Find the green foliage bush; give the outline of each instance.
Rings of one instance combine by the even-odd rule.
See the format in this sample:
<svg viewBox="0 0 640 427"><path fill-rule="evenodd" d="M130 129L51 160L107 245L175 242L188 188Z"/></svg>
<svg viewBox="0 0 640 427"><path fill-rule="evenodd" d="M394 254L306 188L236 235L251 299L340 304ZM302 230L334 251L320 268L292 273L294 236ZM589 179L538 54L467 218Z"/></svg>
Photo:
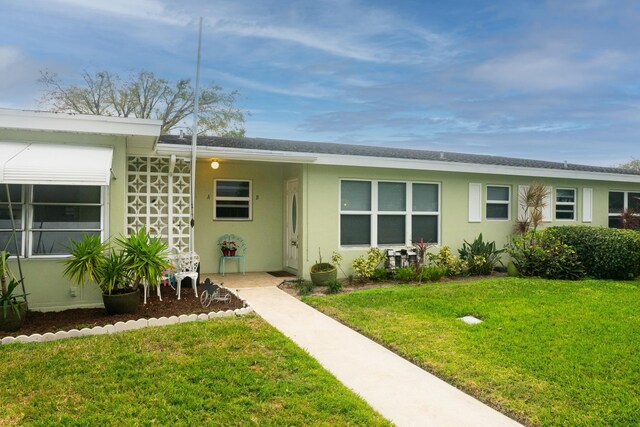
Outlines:
<svg viewBox="0 0 640 427"><path fill-rule="evenodd" d="M483 241L482 233L470 244L465 240L461 249L458 250L460 260L466 262L468 275L487 275L491 274L497 264L502 264L500 260L500 254L504 252L504 249L496 249L495 241L487 242Z"/></svg>
<svg viewBox="0 0 640 427"><path fill-rule="evenodd" d="M302 296L311 294L313 290L314 286L312 282L300 279L294 281L294 288L296 289L297 293L297 294Z"/></svg>
<svg viewBox="0 0 640 427"><path fill-rule="evenodd" d="M379 264L387 258L379 248L370 248L367 253L367 256L360 256L353 261L353 267L356 278L364 280L370 280L374 277L374 273Z"/></svg>
<svg viewBox="0 0 640 427"><path fill-rule="evenodd" d="M450 277L461 275L467 272L467 264L466 262L455 257L448 246L443 246L436 254L430 253L427 256L432 265L446 269L446 275Z"/></svg>
<svg viewBox="0 0 640 427"><path fill-rule="evenodd" d="M410 267L398 267L395 271L394 277L396 281L407 282L416 281L418 278L419 272L416 268Z"/></svg>
<svg viewBox="0 0 640 427"><path fill-rule="evenodd" d="M337 280L333 280L328 282L325 288L325 293L328 294L336 294L340 292L342 290L343 286L341 282Z"/></svg>
<svg viewBox="0 0 640 427"><path fill-rule="evenodd" d="M447 268L433 265L431 266L423 266L420 270L420 275L419 280L422 282L428 281L435 282L441 280L447 273Z"/></svg>
<svg viewBox="0 0 640 427"><path fill-rule="evenodd" d="M389 278L389 274L387 270L383 268L378 268L374 269L372 280L377 281L381 281L385 280Z"/></svg>
<svg viewBox="0 0 640 427"><path fill-rule="evenodd" d="M580 226L563 226L550 228L544 231L562 242L575 248L578 259L583 265L587 275L600 279L606 279L625 280L632 279L640 275L640 232L634 230L612 229L600 227Z"/></svg>
<svg viewBox="0 0 640 427"><path fill-rule="evenodd" d="M513 236L507 250L515 266L521 275L540 277L551 279L578 280L584 276L584 270L573 247L564 243L547 230L543 231L535 231L531 230L522 235Z"/></svg>

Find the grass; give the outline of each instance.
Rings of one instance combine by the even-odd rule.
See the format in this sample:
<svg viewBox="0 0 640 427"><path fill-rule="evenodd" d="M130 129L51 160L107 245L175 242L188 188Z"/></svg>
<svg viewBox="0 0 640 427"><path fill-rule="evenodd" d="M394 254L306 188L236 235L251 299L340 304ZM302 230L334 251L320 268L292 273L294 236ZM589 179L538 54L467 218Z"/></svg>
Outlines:
<svg viewBox="0 0 640 427"><path fill-rule="evenodd" d="M590 280L571 282L528 279L503 278L466 282L454 282L417 286L401 286L323 297L305 297L304 301L351 326L432 372L511 416L530 425L589 425L624 426L637 425L640 418L640 283ZM469 313L484 320L480 325L468 325L456 319Z"/></svg>
<svg viewBox="0 0 640 427"><path fill-rule="evenodd" d="M184 426L189 425L252 425L271 426L294 425L390 425L363 401L342 385L313 359L258 317L246 317L152 328L115 335L80 338L34 345L14 344L0 347L0 378L2 402L0 425L78 425Z"/></svg>

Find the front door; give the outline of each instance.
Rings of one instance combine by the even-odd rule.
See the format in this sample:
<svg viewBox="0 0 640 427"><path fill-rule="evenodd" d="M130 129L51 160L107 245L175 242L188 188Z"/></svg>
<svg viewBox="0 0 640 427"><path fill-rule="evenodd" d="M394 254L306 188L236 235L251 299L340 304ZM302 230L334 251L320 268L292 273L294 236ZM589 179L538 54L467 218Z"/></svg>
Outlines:
<svg viewBox="0 0 640 427"><path fill-rule="evenodd" d="M298 269L298 253L299 231L299 209L298 186L298 180L287 181L287 230L285 242L286 266L293 269Z"/></svg>

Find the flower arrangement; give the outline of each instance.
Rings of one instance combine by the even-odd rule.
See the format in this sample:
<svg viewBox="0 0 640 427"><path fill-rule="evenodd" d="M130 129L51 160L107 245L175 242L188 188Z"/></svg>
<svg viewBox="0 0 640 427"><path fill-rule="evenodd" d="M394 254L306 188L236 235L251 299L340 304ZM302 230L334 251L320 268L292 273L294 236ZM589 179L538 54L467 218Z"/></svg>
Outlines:
<svg viewBox="0 0 640 427"><path fill-rule="evenodd" d="M231 240L223 240L223 241L219 243L219 244L224 256L235 256L236 252L238 249L238 245L235 241Z"/></svg>

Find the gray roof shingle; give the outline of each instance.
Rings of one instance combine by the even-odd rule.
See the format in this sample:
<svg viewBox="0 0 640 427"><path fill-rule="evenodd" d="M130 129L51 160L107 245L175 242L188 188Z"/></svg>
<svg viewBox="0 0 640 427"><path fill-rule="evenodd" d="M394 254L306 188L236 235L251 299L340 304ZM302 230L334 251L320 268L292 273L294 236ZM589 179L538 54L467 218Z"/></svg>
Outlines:
<svg viewBox="0 0 640 427"><path fill-rule="evenodd" d="M346 144L268 139L262 138L198 136L198 146L216 147L242 149L318 154L332 154L350 156L362 156L422 160L475 164L506 166L530 168L555 169L614 174L640 175L640 171L610 167L602 167L576 164L544 161L497 156L423 150ZM159 140L160 143L179 145L191 145L190 137L181 138L176 135L162 135Z"/></svg>

